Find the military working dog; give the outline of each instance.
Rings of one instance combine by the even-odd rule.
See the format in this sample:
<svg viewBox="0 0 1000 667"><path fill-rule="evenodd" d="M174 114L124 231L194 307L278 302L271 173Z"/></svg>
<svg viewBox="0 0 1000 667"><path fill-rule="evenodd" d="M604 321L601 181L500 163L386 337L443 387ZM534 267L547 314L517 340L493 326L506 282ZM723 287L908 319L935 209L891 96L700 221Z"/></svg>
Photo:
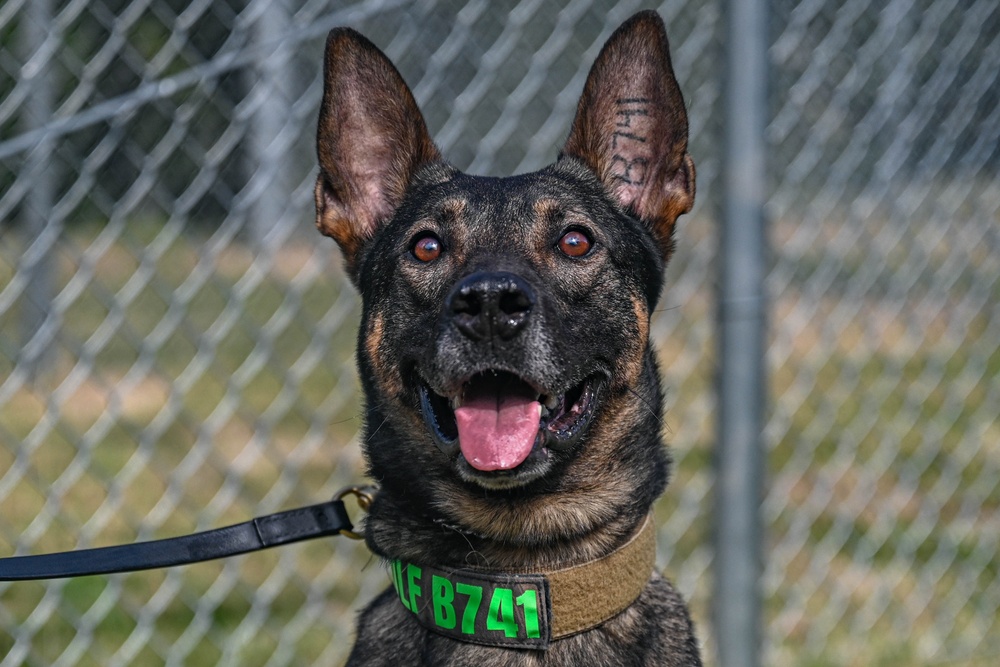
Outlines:
<svg viewBox="0 0 1000 667"><path fill-rule="evenodd" d="M357 354L366 405L363 447L370 473L380 488L364 526L367 545L389 563L393 585L363 611L349 665L701 665L698 647L684 602L668 581L654 570L651 506L667 485L670 460L661 438L662 392L649 332L679 216L693 207L696 173L687 149L688 122L661 18L652 11L628 19L608 40L589 73L568 138L555 164L533 173L502 178L466 175L442 160L408 87L390 61L362 35L344 27L331 32L326 45L324 93L318 126L317 226L338 243L364 303Z"/></svg>

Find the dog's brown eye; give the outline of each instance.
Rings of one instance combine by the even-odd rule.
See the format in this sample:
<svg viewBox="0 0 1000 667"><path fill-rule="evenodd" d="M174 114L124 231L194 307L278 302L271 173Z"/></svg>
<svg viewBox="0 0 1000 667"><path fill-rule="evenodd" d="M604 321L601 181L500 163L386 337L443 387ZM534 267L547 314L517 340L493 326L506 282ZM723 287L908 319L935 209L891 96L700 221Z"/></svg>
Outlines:
<svg viewBox="0 0 1000 667"><path fill-rule="evenodd" d="M572 230L562 236L559 242L559 249L566 255L570 257L581 257L589 252L591 245L591 241L582 231Z"/></svg>
<svg viewBox="0 0 1000 667"><path fill-rule="evenodd" d="M442 245L439 239L432 234L425 234L417 239L413 246L412 253L414 257L422 262L430 262L438 258L442 251Z"/></svg>

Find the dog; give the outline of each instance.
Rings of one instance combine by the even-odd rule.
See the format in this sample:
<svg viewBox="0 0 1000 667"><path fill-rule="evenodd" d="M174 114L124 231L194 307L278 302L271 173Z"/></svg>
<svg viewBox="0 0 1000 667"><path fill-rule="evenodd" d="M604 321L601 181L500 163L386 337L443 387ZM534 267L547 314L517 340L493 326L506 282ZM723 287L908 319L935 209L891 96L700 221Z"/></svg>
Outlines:
<svg viewBox="0 0 1000 667"><path fill-rule="evenodd" d="M363 304L357 358L366 403L363 448L368 471L380 487L363 527L367 546L388 564L393 584L361 613L349 665L566 665L700 665L699 649L687 608L674 587L655 570L651 506L667 485L670 461L661 437L662 391L648 327L674 246L675 221L695 202L695 169L687 148L686 108L672 69L663 21L649 10L633 16L608 39L589 73L567 141L555 163L535 173L500 178L466 175L442 160L409 88L388 58L363 36L348 28L334 29L327 39L317 145L320 169L315 192L318 230L337 241Z"/></svg>

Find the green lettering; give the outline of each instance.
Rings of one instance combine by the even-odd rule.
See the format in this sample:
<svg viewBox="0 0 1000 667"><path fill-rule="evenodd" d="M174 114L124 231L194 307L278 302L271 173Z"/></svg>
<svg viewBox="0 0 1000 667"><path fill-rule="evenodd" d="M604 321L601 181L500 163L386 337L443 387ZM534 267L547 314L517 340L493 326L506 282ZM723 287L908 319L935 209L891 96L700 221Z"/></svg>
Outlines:
<svg viewBox="0 0 1000 667"><path fill-rule="evenodd" d="M460 582L456 584L456 593L468 596L469 600L463 612L462 625L461 630L463 634L471 635L475 634L475 620L481 603L483 592L481 587Z"/></svg>
<svg viewBox="0 0 1000 667"><path fill-rule="evenodd" d="M507 638L517 637L518 627L513 608L513 590L497 586L493 592L486 620L486 626L487 630L503 631Z"/></svg>
<svg viewBox="0 0 1000 667"><path fill-rule="evenodd" d="M404 582L402 574L402 563L398 560L394 560L391 565L391 572L393 585L402 604L409 610L410 606L405 594Z"/></svg>
<svg viewBox="0 0 1000 667"><path fill-rule="evenodd" d="M452 583L446 578L433 575L431 586L432 604L435 624L439 627L445 629L453 629L456 625L456 616L453 603L454 597L454 591Z"/></svg>
<svg viewBox="0 0 1000 667"><path fill-rule="evenodd" d="M406 579L409 596L409 609L417 614L418 608L416 598L421 596L420 579L422 572L421 568L412 564L407 564L407 575Z"/></svg>
<svg viewBox="0 0 1000 667"><path fill-rule="evenodd" d="M521 606L524 612L526 631L528 638L540 638L540 630L537 605L537 592L533 589L527 589L521 595L516 598L517 605Z"/></svg>

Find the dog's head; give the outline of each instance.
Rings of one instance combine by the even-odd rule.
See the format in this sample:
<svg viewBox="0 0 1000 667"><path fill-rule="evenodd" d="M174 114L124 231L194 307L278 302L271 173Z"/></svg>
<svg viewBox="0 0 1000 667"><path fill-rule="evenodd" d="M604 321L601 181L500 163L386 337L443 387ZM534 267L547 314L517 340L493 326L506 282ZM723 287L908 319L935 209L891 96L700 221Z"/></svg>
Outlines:
<svg viewBox="0 0 1000 667"><path fill-rule="evenodd" d="M672 71L663 23L654 12L635 15L611 36L589 74L568 139L557 162L538 172L506 178L468 176L442 161L408 87L388 59L364 37L349 29L334 30L327 41L324 95L318 129L319 176L316 188L317 227L342 247L348 272L364 298L358 353L368 410L366 451L372 474L385 487L401 492L419 485L434 486L437 506L482 494L550 494L555 489L599 487L615 468L649 465L665 477L666 460L659 446L660 392L648 343L649 317L659 296L677 217L692 208L695 171L687 149L687 120L682 97Z"/></svg>

